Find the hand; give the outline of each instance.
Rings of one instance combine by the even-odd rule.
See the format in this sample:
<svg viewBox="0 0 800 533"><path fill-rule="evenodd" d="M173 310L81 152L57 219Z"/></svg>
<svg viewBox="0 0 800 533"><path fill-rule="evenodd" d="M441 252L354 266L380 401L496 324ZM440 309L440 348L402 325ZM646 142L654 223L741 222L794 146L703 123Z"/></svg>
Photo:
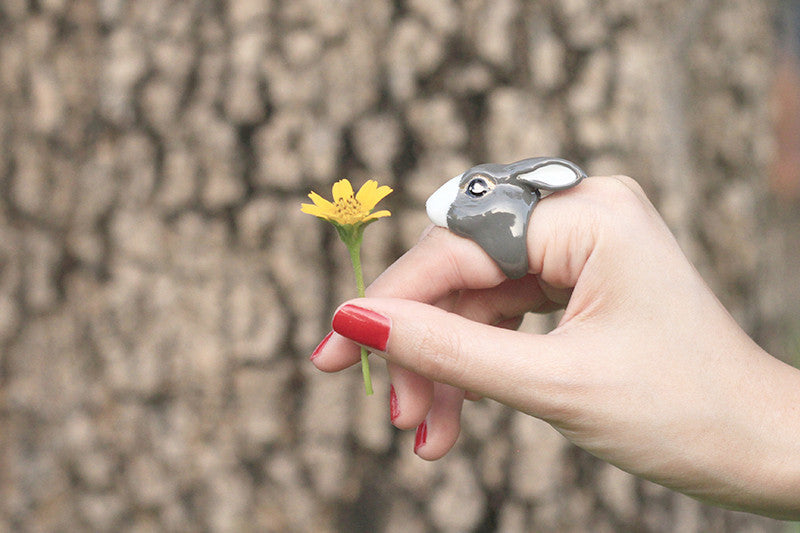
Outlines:
<svg viewBox="0 0 800 533"><path fill-rule="evenodd" d="M441 457L452 447L458 435L460 411L466 393L488 397L550 423L573 443L625 470L706 501L781 517L800 517L800 372L765 353L738 327L687 260L663 221L633 179L619 178L589 178L576 188L547 197L533 210L528 233L530 275L510 282L478 246L441 228L432 228L418 244L382 274L367 291L367 298L349 301L338 309L333 321L336 332L315 353L314 364L323 371L338 371L359 361L358 347L341 334L370 347L387 360L393 387L393 424L402 429L418 428L416 453L427 460ZM526 312L547 312L564 307L565 312L557 328L545 336L514 332Z"/></svg>

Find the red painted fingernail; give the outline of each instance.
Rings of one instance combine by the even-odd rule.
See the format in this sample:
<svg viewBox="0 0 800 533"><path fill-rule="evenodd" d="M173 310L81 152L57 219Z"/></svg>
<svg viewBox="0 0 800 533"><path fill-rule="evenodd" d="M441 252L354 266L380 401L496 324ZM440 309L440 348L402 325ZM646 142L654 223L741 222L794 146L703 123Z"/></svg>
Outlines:
<svg viewBox="0 0 800 533"><path fill-rule="evenodd" d="M414 448L415 454L419 449L419 448L425 444L427 439L427 422L424 420L417 428L415 438L415 443Z"/></svg>
<svg viewBox="0 0 800 533"><path fill-rule="evenodd" d="M398 402L395 390L393 386L390 386L390 418L393 423L400 414Z"/></svg>
<svg viewBox="0 0 800 533"><path fill-rule="evenodd" d="M358 343L379 351L385 351L391 327L391 321L388 317L367 309L348 304L341 307L336 313L333 318L332 324L334 331Z"/></svg>
<svg viewBox="0 0 800 533"><path fill-rule="evenodd" d="M318 356L321 351L325 346L330 339L334 332L330 331L324 338L311 354L310 359L312 361Z"/></svg>

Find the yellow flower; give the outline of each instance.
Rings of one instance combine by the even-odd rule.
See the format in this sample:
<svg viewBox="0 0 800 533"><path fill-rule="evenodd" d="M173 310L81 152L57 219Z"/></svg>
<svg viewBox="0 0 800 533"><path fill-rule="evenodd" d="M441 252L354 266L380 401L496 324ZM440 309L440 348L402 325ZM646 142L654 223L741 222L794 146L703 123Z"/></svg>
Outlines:
<svg viewBox="0 0 800 533"><path fill-rule="evenodd" d="M392 214L387 210L372 212L378 202L393 191L389 186L379 186L375 180L368 180L355 195L351 183L346 179L342 179L332 186L333 202L327 200L315 192L311 192L308 196L314 204L301 204L301 211L327 220L337 225L346 226L360 225L368 223L382 217L390 216Z"/></svg>
<svg viewBox="0 0 800 533"><path fill-rule="evenodd" d="M333 203L313 191L308 195L314 204L301 204L301 211L329 221L336 229L341 239L348 248L355 275L358 294L361 298L366 294L361 264L360 253L365 226L379 218L392 215L388 210L372 212L378 202L393 191L389 186L379 186L375 180L368 180L355 195L351 183L346 179L342 179L332 186ZM373 392L367 350L362 346L361 351L362 370L366 393L370 396Z"/></svg>

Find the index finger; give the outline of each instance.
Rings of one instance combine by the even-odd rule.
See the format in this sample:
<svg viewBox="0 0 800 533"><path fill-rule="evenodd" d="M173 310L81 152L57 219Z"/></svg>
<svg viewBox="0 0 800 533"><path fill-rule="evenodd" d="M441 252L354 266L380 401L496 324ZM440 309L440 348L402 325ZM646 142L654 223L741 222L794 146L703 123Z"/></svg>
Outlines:
<svg viewBox="0 0 800 533"><path fill-rule="evenodd" d="M418 244L403 255L385 271L366 289L367 297L387 297L408 299L430 304L434 304L445 298L453 291L465 289L481 289L494 287L505 281L506 277L494 261L473 241L456 235L445 228L433 226L423 237Z"/></svg>

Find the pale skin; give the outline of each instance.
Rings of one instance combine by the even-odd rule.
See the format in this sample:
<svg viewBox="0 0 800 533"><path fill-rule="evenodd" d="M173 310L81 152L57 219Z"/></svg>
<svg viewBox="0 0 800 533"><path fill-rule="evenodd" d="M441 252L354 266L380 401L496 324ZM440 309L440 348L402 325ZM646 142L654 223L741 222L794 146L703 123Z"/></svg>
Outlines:
<svg viewBox="0 0 800 533"><path fill-rule="evenodd" d="M376 353L386 359L397 400L396 427L410 430L427 421L427 441L415 451L429 461L445 456L457 440L463 399L484 396L550 423L571 442L624 470L710 503L786 519L800 519L800 372L763 351L736 324L686 258L663 221L635 181L621 176L585 179L579 186L544 199L533 211L528 232L529 276L511 282L477 245L442 228L429 229L418 244L393 264L367 290L367 298L348 302L389 317L391 328L385 351ZM338 372L360 361L358 345L335 333L312 361L321 371ZM515 331L526 312L546 312L565 308L557 329L543 336Z"/></svg>

